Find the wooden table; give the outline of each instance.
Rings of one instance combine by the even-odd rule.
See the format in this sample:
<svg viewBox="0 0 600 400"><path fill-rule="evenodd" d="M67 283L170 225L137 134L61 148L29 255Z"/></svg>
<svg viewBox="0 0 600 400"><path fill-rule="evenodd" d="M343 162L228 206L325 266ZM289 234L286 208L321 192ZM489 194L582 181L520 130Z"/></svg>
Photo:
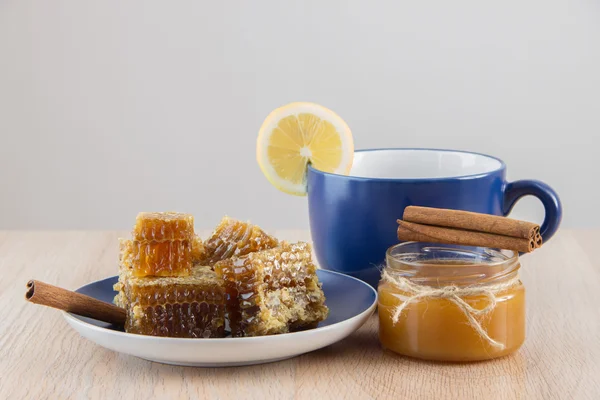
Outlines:
<svg viewBox="0 0 600 400"><path fill-rule="evenodd" d="M35 399L94 398L107 399L190 398L241 399L255 398L300 399L440 398L517 399L600 399L600 257L596 251L600 245L600 230L563 230L545 247L523 258L522 277L527 287L527 341L517 354L493 361L467 364L446 364L418 361L382 351L378 343L376 316L353 335L338 343L318 351L278 363L248 367L209 369L170 366L146 361L106 350L82 338L67 326L59 311L25 303L24 296L26 283L31 277L74 290L82 284L116 274L117 238L121 232L0 232L0 399ZM309 239L308 231L280 231L275 235L290 240Z"/></svg>

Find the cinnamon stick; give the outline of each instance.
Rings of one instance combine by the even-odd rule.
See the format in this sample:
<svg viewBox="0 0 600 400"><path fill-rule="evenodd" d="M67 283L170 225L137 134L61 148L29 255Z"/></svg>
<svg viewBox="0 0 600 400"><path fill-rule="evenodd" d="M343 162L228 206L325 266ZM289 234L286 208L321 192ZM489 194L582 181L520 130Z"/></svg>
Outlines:
<svg viewBox="0 0 600 400"><path fill-rule="evenodd" d="M534 238L535 243L535 247L538 248L542 246L543 242L543 240L541 234L537 233Z"/></svg>
<svg viewBox="0 0 600 400"><path fill-rule="evenodd" d="M521 238L481 232L477 232L444 227L425 225L398 220L399 227L397 231L398 239L402 241L409 241L430 242L461 245L498 248L527 253L533 251L536 247L535 238Z"/></svg>
<svg viewBox="0 0 600 400"><path fill-rule="evenodd" d="M538 224L499 216L456 210L431 208L427 207L409 206L404 209L403 220L407 222L467 230L527 239L531 239L539 235L540 229Z"/></svg>
<svg viewBox="0 0 600 400"><path fill-rule="evenodd" d="M118 325L124 325L126 317L126 313L124 309L82 294L71 291L36 280L30 280L27 284L26 300L30 302L55 308L75 314Z"/></svg>

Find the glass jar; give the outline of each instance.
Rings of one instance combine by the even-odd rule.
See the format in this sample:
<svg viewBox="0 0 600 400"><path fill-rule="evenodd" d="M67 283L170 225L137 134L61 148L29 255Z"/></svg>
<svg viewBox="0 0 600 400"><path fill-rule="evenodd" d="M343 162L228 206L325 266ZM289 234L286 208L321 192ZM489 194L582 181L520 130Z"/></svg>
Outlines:
<svg viewBox="0 0 600 400"><path fill-rule="evenodd" d="M518 277L519 263L518 253L506 250L416 242L406 242L392 247L387 251L386 262L379 288L379 338L383 347L400 354L423 359L442 361L474 361L491 359L509 354L519 349L525 339L525 289Z"/></svg>

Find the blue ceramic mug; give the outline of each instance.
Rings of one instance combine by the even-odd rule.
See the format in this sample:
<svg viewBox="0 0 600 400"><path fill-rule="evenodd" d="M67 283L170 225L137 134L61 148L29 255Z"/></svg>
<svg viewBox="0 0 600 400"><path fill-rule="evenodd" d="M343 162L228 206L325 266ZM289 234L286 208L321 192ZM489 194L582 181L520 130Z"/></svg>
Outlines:
<svg viewBox="0 0 600 400"><path fill-rule="evenodd" d="M327 173L308 167L308 191L310 226L316 255L321 267L354 276L376 286L379 280L378 266L383 263L387 248L397 243L397 219L401 218L405 207L411 205L456 209L504 216L509 214L518 199L531 194L540 199L545 209L545 218L541 228L541 234L545 243L555 233L560 224L562 213L560 200L554 190L542 182L533 180L506 181L506 166L502 160L486 155L460 151L425 149L374 149L355 152L353 167L349 176Z"/></svg>

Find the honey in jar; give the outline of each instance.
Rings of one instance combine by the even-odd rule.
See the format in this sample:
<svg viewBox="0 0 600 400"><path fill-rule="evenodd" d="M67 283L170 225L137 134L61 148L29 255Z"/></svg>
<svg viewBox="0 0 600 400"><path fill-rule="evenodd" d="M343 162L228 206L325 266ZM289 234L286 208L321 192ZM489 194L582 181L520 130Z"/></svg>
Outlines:
<svg viewBox="0 0 600 400"><path fill-rule="evenodd" d="M386 264L378 290L379 296L379 338L383 347L399 354L416 358L439 361L481 361L503 356L515 352L523 344L525 336L525 289L518 277L519 263L518 254L512 251L463 246L444 245L416 242L406 242L390 248L386 255Z"/></svg>

